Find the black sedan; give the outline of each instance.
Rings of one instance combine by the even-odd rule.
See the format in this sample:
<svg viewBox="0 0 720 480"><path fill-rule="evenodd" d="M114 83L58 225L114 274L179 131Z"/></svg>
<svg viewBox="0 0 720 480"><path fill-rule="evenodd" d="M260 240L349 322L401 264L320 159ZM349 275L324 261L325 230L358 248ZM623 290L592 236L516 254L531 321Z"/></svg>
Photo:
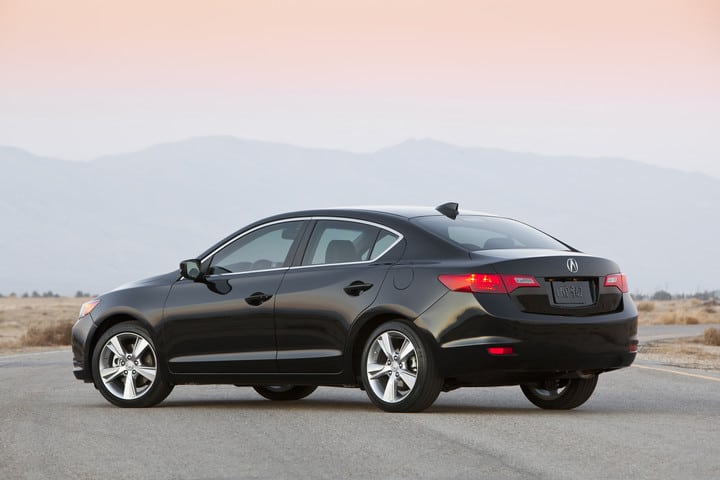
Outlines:
<svg viewBox="0 0 720 480"><path fill-rule="evenodd" d="M461 387L519 385L530 402L547 409L572 409L582 404L593 394L599 374L631 365L637 350L637 312L629 294L625 276L615 262L585 254L524 223L498 216L458 210L457 204L448 203L434 209L409 207L325 209L282 214L256 222L232 234L193 259L181 262L179 270L126 285L84 304L72 332L75 378L92 383L109 402L122 407L147 407L161 402L177 384L224 383L251 387L270 400L298 400L311 394L319 386L359 387L382 410L400 412L425 410L442 392Z"/></svg>

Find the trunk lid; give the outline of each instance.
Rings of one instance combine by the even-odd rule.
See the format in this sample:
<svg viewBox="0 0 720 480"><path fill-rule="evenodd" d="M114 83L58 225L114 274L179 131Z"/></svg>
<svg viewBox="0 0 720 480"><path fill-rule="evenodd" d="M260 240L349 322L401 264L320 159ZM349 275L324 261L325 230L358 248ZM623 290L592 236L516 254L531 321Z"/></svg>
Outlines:
<svg viewBox="0 0 720 480"><path fill-rule="evenodd" d="M613 261L576 252L541 250L511 249L513 250L485 250L471 253L471 259L491 263L497 274L533 275L540 287L519 287L509 294L518 308L524 312L531 313L571 316L588 316L614 312L621 308L622 292L614 286L604 287L606 275L621 273L618 265Z"/></svg>

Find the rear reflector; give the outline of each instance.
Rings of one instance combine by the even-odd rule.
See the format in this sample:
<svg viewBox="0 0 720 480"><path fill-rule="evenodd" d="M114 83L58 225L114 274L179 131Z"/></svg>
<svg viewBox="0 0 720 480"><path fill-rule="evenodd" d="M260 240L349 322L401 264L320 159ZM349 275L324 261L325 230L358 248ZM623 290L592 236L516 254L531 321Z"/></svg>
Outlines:
<svg viewBox="0 0 720 480"><path fill-rule="evenodd" d="M631 343L629 346L629 352L632 353L637 352L638 348L638 344L636 343Z"/></svg>
<svg viewBox="0 0 720 480"><path fill-rule="evenodd" d="M622 293L628 293L628 286L625 273L616 273L618 274L613 274L606 276L604 284L605 287L610 287L614 286L618 288Z"/></svg>
<svg viewBox="0 0 720 480"><path fill-rule="evenodd" d="M513 349L512 347L489 347L487 350L490 355L512 355L514 354Z"/></svg>
<svg viewBox="0 0 720 480"><path fill-rule="evenodd" d="M540 287L535 277L528 275L489 274L479 273L477 274L453 274L441 275L437 278L449 289L458 292L491 293L509 293L518 288L531 287Z"/></svg>

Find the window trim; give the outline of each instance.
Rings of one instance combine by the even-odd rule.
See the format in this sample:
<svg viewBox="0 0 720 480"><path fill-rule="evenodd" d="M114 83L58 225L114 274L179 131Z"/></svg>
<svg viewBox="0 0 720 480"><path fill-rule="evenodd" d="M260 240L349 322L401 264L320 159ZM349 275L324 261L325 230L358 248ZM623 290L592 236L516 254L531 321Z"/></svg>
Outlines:
<svg viewBox="0 0 720 480"><path fill-rule="evenodd" d="M401 233L387 226L370 221L341 217L318 216L311 219L315 221L342 221L363 224L375 227L389 232L397 236L396 240L379 255L375 259L371 259L351 262L328 263L324 263L309 265L303 265L291 266L290 269L301 269L332 266L338 266L374 263L378 261L400 242L404 237ZM303 256L306 252L309 242L305 246L303 253ZM313 225L313 230L317 226Z"/></svg>
<svg viewBox="0 0 720 480"><path fill-rule="evenodd" d="M242 237L262 228L278 224L299 221L307 221L330 220L344 221L352 223L358 223L373 226L389 232L397 236L396 240L375 259L361 261L337 263L327 263L312 265L301 265L258 270L253 270L242 272L233 272L210 275L208 277L213 278L261 273L299 269L362 264L368 264L376 262L384 256L401 241L405 238L400 232L384 225L369 221L344 217L320 216L314 216L310 217L296 217L278 220L262 224L252 228L232 238L215 249L201 259L201 263L205 263L209 259L213 257L216 253ZM303 255L307 248L307 244L298 246L303 248Z"/></svg>
<svg viewBox="0 0 720 480"><path fill-rule="evenodd" d="M296 217L298 218L283 219L262 224L245 231L227 241L212 251L200 260L202 265L216 254L223 249L241 238L263 228L279 224L299 221L306 222L312 218L310 217ZM250 270L241 272L232 272L208 275L208 278L216 278L220 277L242 275L247 274L268 272L288 270L289 266L287 267L279 267L267 269ZM300 242L307 226L306 224L299 238L294 241Z"/></svg>

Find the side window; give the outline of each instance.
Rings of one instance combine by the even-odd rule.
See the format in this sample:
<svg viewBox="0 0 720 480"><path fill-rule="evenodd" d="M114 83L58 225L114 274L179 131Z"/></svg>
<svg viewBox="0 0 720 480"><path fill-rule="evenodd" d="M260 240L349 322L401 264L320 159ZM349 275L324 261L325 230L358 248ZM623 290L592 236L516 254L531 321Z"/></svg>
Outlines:
<svg viewBox="0 0 720 480"><path fill-rule="evenodd" d="M371 260L374 260L384 253L395 243L398 238L396 234L385 230L381 230L378 237L372 250L371 256Z"/></svg>
<svg viewBox="0 0 720 480"><path fill-rule="evenodd" d="M331 220L322 220L317 222L312 234L301 265L314 265L357 262L372 260L382 253L397 239L396 235L371 225L347 221Z"/></svg>
<svg viewBox="0 0 720 480"><path fill-rule="evenodd" d="M292 221L273 225L261 228L239 238L215 254L210 265L210 274L232 273L277 268L288 266L291 260L289 256L293 243L297 240L302 228L303 221Z"/></svg>

